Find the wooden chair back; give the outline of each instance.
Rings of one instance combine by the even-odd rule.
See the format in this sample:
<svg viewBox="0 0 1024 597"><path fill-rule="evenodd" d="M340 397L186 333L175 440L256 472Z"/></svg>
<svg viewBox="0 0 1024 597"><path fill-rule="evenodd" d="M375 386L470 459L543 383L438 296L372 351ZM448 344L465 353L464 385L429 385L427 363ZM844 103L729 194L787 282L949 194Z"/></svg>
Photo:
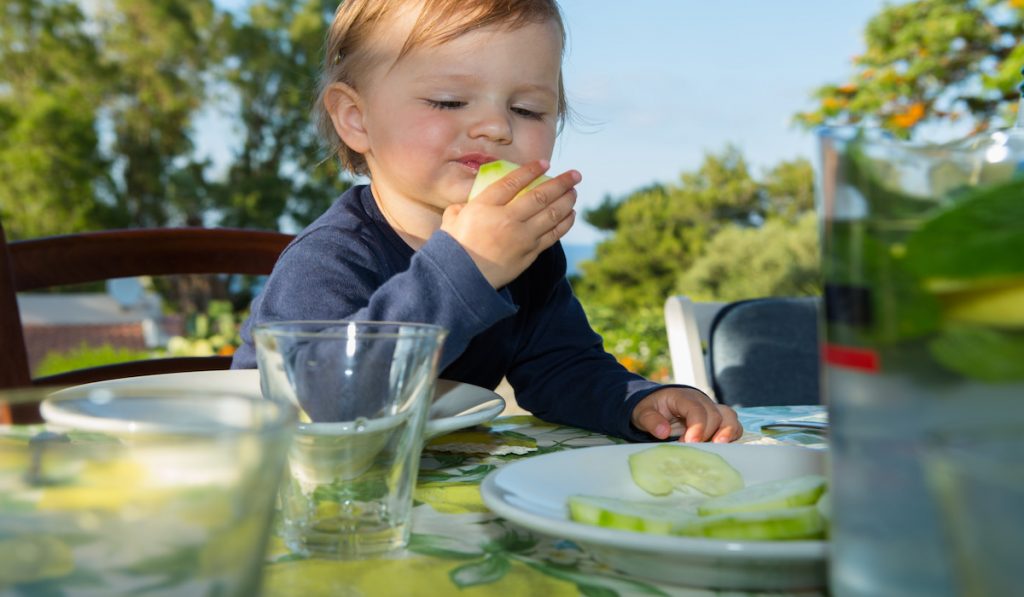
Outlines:
<svg viewBox="0 0 1024 597"><path fill-rule="evenodd" d="M93 282L125 277L188 274L269 274L281 252L292 239L292 235L268 231L220 228L163 228L110 230L37 238L8 243L0 222L0 343L5 353L0 362L0 388L78 384L127 377L165 373L226 369L230 367L231 356L157 358L82 369L45 377L33 378L16 293L51 287ZM32 420L38 413L0 412L0 418Z"/></svg>

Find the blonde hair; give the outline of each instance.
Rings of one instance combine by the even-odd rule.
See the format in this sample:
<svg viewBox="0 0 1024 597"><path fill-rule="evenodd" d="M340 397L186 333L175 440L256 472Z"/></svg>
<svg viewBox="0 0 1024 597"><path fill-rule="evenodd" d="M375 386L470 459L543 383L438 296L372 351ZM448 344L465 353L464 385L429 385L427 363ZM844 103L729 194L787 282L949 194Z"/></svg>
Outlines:
<svg viewBox="0 0 1024 597"><path fill-rule="evenodd" d="M324 60L314 108L314 116L319 133L328 146L329 156L337 155L343 166L355 174L368 174L366 161L363 155L346 146L337 133L324 102L328 88L335 82L343 82L358 90L358 79L372 63L367 50L372 41L401 8L421 4L420 13L398 56L399 60L417 47L442 44L474 30L499 25L514 30L527 24L554 21L558 26L564 51L566 36L564 25L556 0L395 0L344 0L338 7L326 39ZM559 126L564 122L568 111L563 82L559 76L557 114Z"/></svg>

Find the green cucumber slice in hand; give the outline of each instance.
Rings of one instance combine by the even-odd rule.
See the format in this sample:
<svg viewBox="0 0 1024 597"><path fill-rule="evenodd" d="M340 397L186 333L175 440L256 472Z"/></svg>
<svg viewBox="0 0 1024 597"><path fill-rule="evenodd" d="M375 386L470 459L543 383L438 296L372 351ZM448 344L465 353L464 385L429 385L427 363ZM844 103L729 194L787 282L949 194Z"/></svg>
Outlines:
<svg viewBox="0 0 1024 597"><path fill-rule="evenodd" d="M738 512L708 516L702 516L674 528L673 533L681 536L744 540L783 540L820 539L825 535L826 521L816 505L790 508L751 512Z"/></svg>
<svg viewBox="0 0 1024 597"><path fill-rule="evenodd" d="M686 446L666 444L629 454L629 466L633 481L642 489L653 495L660 496L667 495L677 488L691 487L709 496L719 496L744 488L744 482L739 472L720 456L710 452Z"/></svg>
<svg viewBox="0 0 1024 597"><path fill-rule="evenodd" d="M471 201L481 192L489 186L513 171L520 167L520 165L506 160L499 160L482 164L479 168L475 180L468 197L467 201ZM517 196L522 194L529 190L550 179L547 175L542 175L531 182Z"/></svg>
<svg viewBox="0 0 1024 597"><path fill-rule="evenodd" d="M781 509L815 504L826 488L826 479L820 475L805 475L798 477L771 481L748 486L740 490L704 501L698 508L698 514L705 516L741 512L751 512Z"/></svg>
<svg viewBox="0 0 1024 597"><path fill-rule="evenodd" d="M697 517L691 504L668 502L658 503L585 495L574 495L567 498L570 517L573 521L607 528L661 534L671 534L673 528L690 522Z"/></svg>

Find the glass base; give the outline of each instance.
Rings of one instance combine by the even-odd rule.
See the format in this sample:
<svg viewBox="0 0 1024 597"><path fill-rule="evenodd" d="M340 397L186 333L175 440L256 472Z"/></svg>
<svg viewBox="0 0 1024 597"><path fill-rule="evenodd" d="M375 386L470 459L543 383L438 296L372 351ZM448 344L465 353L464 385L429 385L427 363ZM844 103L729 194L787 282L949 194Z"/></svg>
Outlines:
<svg viewBox="0 0 1024 597"><path fill-rule="evenodd" d="M286 530L284 534L284 541L289 550L298 555L331 559L352 559L375 558L406 548L409 538L409 527L404 524L395 526L353 527L350 520L337 518L333 519L322 519L309 527Z"/></svg>

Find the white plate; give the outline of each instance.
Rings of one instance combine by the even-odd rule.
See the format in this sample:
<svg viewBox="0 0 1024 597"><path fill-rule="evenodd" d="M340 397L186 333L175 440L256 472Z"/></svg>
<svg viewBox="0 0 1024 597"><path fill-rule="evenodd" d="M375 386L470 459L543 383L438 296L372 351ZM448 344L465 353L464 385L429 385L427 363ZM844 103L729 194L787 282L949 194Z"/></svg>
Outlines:
<svg viewBox="0 0 1024 597"><path fill-rule="evenodd" d="M498 394L475 385L442 379L438 381L425 432L427 438L488 421L496 417L504 410L505 402ZM241 370L224 370L178 373L143 376L91 383L66 389L77 392L83 389L142 387L166 389L186 389L191 388L220 391L260 392L259 371L254 369ZM48 421L56 424L95 427L96 413L90 412L88 404L84 401L60 402L44 401L41 407L42 416ZM130 413L126 418L133 418Z"/></svg>
<svg viewBox="0 0 1024 597"><path fill-rule="evenodd" d="M582 494L641 500L652 498L632 482L629 471L627 455L657 444L632 444L584 448L547 454L512 463L490 474L481 486L483 501L496 514L538 533L571 540L588 550L597 560L628 574L674 584L731 589L781 590L822 587L825 583L825 541L738 541L665 536L610 529L573 522L569 519L566 505L569 495ZM726 444L686 444L721 455L739 471L748 484L814 473L823 474L825 454L821 451L792 446L769 446Z"/></svg>

